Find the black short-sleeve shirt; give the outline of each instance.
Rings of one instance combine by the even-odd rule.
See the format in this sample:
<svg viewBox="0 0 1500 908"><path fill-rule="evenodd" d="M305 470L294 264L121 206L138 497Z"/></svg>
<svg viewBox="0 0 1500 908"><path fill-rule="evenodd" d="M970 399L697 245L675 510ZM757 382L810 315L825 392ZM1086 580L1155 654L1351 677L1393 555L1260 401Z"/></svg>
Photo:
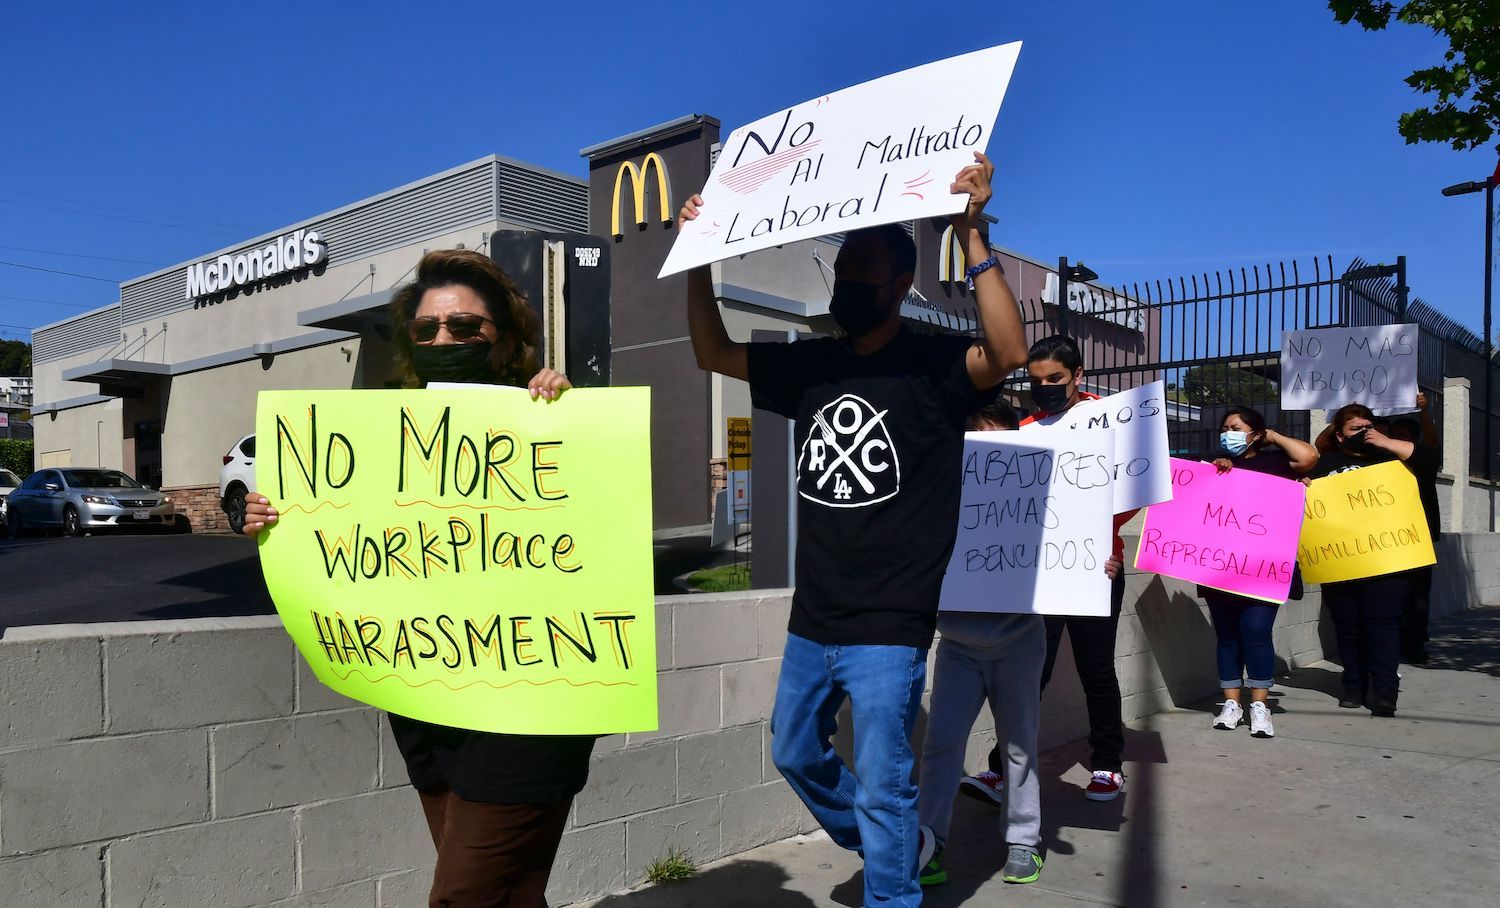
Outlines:
<svg viewBox="0 0 1500 908"><path fill-rule="evenodd" d="M1292 467L1290 458L1280 447L1273 445L1265 445L1258 450L1254 457L1241 456L1228 458L1233 464L1234 469L1251 471L1286 479L1296 479L1300 476ZM1221 451L1201 458L1207 462L1227 455Z"/></svg>
<svg viewBox="0 0 1500 908"><path fill-rule="evenodd" d="M1404 463L1416 480L1420 498L1431 534L1434 541L1440 538L1440 514L1436 490L1436 476L1440 467L1440 455L1434 449L1418 444L1411 455ZM1355 457L1342 450L1334 450L1322 456L1310 476L1314 479L1398 460L1392 453L1375 449L1366 457Z"/></svg>
<svg viewBox="0 0 1500 908"><path fill-rule="evenodd" d="M956 536L964 430L968 414L986 397L974 388L965 363L972 341L963 337L918 335L904 330L884 348L868 356L857 356L844 340L827 338L791 343L756 343L748 346L750 388L755 406L793 419L799 505L795 594L789 626L790 632L822 644L885 644L930 647L942 580Z"/></svg>

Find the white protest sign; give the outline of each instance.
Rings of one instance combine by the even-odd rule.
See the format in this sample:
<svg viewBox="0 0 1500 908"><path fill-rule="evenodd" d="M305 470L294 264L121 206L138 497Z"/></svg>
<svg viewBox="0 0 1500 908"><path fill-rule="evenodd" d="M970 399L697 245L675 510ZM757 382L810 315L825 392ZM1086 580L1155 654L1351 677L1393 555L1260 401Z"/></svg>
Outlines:
<svg viewBox="0 0 1500 908"><path fill-rule="evenodd" d="M1021 46L1016 42L923 65L804 102L734 130L726 138L702 194L704 202L699 218L683 225L658 277L762 249L862 227L958 213L967 203L967 195L948 192L955 175L986 148Z"/></svg>
<svg viewBox="0 0 1500 908"><path fill-rule="evenodd" d="M1415 325L1382 325L1365 327L1317 329L1284 333L1281 358L1281 409L1286 410L1336 409L1351 403L1362 403L1381 415L1409 412L1416 408L1419 327Z"/></svg>
<svg viewBox="0 0 1500 908"><path fill-rule="evenodd" d="M1172 479L1165 407L1165 386L1161 380L1095 400L1083 401L1063 412L1037 420L1022 427L1025 431L1049 425L1078 429L1102 429L1115 431L1114 494L1114 513L1121 513L1172 499Z"/></svg>
<svg viewBox="0 0 1500 908"><path fill-rule="evenodd" d="M974 432L966 433L959 526L956 542L943 582L940 610L955 611L1106 616L1110 613L1110 582L1104 567L1113 546L1113 431L1077 431L1055 428L1028 432Z"/></svg>

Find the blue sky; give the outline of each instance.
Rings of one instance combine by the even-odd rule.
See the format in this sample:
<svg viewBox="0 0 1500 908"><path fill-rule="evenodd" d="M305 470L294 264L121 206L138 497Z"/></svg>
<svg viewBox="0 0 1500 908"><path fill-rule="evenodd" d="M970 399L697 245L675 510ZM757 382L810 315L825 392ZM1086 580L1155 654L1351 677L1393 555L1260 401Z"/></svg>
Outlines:
<svg viewBox="0 0 1500 908"><path fill-rule="evenodd" d="M225 5L209 14L207 4L12 4L0 16L6 47L0 72L0 260L117 280L140 275L493 152L582 176L579 148L691 112L715 115L728 128L819 94L931 60L1017 39L1026 42L989 151L996 162L996 242L1038 259L1082 258L1112 284L1318 254L1386 261L1407 254L1413 292L1472 327L1481 325L1483 197L1442 198L1440 187L1490 174L1496 152L1406 145L1396 131L1396 116L1419 103L1401 79L1441 58L1442 41L1410 26L1375 34L1337 25L1320 0L1245 2L1070 2L986 4L804 3L360 3ZM0 265L0 337L26 337L26 330L118 299L113 283Z"/></svg>

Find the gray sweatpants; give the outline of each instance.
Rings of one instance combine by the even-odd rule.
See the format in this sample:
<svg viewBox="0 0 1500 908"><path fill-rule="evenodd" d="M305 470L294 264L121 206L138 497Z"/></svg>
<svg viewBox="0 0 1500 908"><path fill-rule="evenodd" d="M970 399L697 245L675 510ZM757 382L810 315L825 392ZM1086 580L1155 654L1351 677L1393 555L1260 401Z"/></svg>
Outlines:
<svg viewBox="0 0 1500 908"><path fill-rule="evenodd" d="M1040 786L1036 773L1041 671L1046 652L1046 637L1042 616L978 613L942 612L938 618L939 642L920 772L918 810L920 823L932 828L940 844L947 841L958 783L963 773L967 741L980 708L988 697L998 737L1006 756L1005 816L1001 826L1006 844L1036 847L1040 844Z"/></svg>

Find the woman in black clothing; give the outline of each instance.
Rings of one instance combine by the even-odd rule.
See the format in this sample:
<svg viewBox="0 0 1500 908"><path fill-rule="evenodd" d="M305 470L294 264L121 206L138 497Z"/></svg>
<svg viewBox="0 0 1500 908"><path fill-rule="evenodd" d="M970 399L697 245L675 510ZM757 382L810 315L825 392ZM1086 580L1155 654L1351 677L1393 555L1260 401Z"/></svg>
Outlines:
<svg viewBox="0 0 1500 908"><path fill-rule="evenodd" d="M1374 716L1394 716L1400 680L1397 673L1401 642L1401 615L1412 594L1413 572L1405 571L1373 577L1322 584L1323 599L1335 624L1343 668L1343 694L1339 706L1353 709L1367 704ZM1430 452L1411 442L1390 438L1382 429L1370 409L1357 403L1340 408L1333 420L1335 449L1324 454L1308 478L1313 479L1399 460L1415 473Z"/></svg>
<svg viewBox="0 0 1500 908"><path fill-rule="evenodd" d="M1275 660L1272 631L1278 607L1273 603L1199 586L1199 591L1208 605L1217 640L1217 658L1224 701L1212 727L1229 731L1237 728L1246 714L1241 705L1242 686L1250 687L1249 723L1253 737L1270 738L1274 733L1267 697L1272 682ZM1314 468L1320 458L1313 445L1285 436L1267 427L1263 415L1250 407L1238 406L1231 408L1222 419L1219 452L1211 459L1221 474L1239 468L1294 481ZM1294 574L1293 599L1301 596L1300 579Z"/></svg>
<svg viewBox="0 0 1500 908"><path fill-rule="evenodd" d="M421 803L438 856L428 905L497 908L546 908L545 888L574 795L585 785L594 737L505 735L441 726L390 714L391 729ZM418 266L416 280L397 291L391 304L403 384L419 388L434 380L527 386L533 398L554 399L571 385L561 373L538 368L535 352L538 334L536 319L516 285L488 258L474 251L442 250L426 253ZM277 521L277 512L263 495L249 495L244 533L253 535Z"/></svg>

